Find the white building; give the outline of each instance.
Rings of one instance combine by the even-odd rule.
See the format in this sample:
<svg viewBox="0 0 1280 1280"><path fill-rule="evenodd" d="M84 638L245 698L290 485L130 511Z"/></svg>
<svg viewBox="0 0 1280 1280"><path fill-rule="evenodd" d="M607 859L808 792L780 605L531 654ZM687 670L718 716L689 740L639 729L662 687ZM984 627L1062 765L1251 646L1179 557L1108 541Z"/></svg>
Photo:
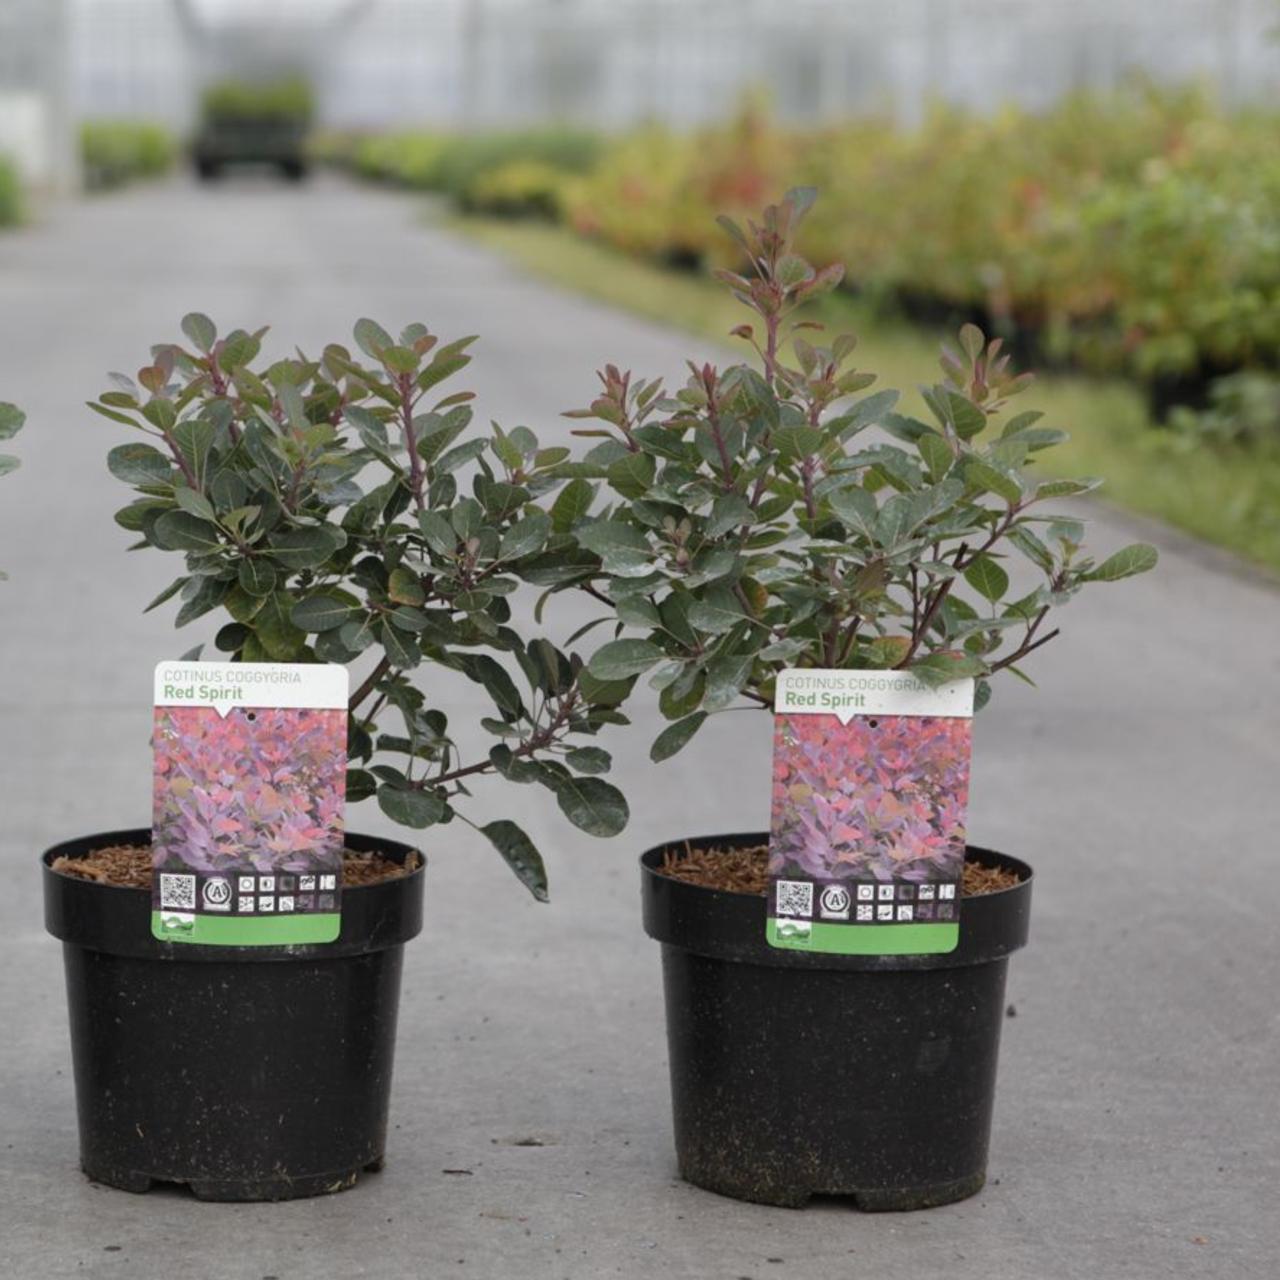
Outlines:
<svg viewBox="0 0 1280 1280"><path fill-rule="evenodd" d="M1230 102L1271 97L1280 83L1280 8L1270 0L0 0L0 149L18 151L30 172L53 175L59 171L58 144L49 140L70 116L151 116L181 127L189 122L199 84L215 74L286 67L311 73L326 123L374 127L400 122L475 128L552 119L618 128L648 116L685 124L722 116L748 87L766 87L781 116L815 120L874 110L914 119L932 98L990 108L1011 100L1036 107L1075 87L1109 85L1135 69L1163 81L1207 80Z"/></svg>

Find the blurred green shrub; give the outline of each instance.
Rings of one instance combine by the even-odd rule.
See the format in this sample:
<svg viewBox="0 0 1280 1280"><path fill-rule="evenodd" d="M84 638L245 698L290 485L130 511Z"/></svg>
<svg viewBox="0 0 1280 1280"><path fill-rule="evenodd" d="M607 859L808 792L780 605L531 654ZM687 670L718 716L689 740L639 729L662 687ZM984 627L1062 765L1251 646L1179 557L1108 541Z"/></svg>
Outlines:
<svg viewBox="0 0 1280 1280"><path fill-rule="evenodd" d="M1010 108L985 118L953 108L937 109L914 131L871 119L807 133L783 133L753 107L727 127L679 138L659 129L640 129L610 149L590 179L577 185L565 206L570 226L625 251L692 266L715 262L713 243L705 236L709 210L749 208L796 182L824 191L801 247L811 257L849 263L848 287L932 324L974 320L1031 351L1038 361L1058 361L1155 378L1172 374L1198 379L1280 357L1280 149L1274 145L1280 118L1266 111L1224 113L1199 91L1161 90L1136 82L1114 93L1072 95L1044 114Z"/></svg>
<svg viewBox="0 0 1280 1280"><path fill-rule="evenodd" d="M436 188L464 205L475 187L493 173L516 163L537 164L563 175L580 175L590 171L598 160L604 142L598 134L558 127L530 131L459 135L449 140L439 156L435 171Z"/></svg>
<svg viewBox="0 0 1280 1280"><path fill-rule="evenodd" d="M106 189L144 178L159 176L171 169L177 154L176 140L163 126L143 121L125 120L95 120L82 123L80 134L81 157L85 186L92 191Z"/></svg>
<svg viewBox="0 0 1280 1280"><path fill-rule="evenodd" d="M1280 444L1280 376L1272 371L1243 371L1216 380L1210 389L1208 406L1201 410L1184 407L1176 408L1170 416L1170 425L1178 436L1192 444L1202 441L1240 445Z"/></svg>
<svg viewBox="0 0 1280 1280"><path fill-rule="evenodd" d="M940 106L911 130L874 117L806 131L780 127L759 100L749 100L727 123L685 134L652 124L612 139L568 129L457 136L412 131L349 141L341 161L363 177L449 194L462 210L508 216L560 217L577 232L638 256L691 268L740 265L713 226L716 212L742 217L794 185L815 185L823 191L800 246L808 257L849 263L846 288L930 324L979 323L1037 362L1128 373L1148 382L1161 413L1171 384L1174 400L1204 401L1213 377L1280 361L1280 113L1264 108L1225 112L1200 90L1159 88L1138 80L1109 93L1075 93L1042 113L1011 107L987 116Z"/></svg>
<svg viewBox="0 0 1280 1280"><path fill-rule="evenodd" d="M560 217L566 189L566 174L541 160L516 160L481 174L465 187L459 198L459 205L465 212L505 218L537 218L555 222Z"/></svg>
<svg viewBox="0 0 1280 1280"><path fill-rule="evenodd" d="M559 209L559 185L594 168L604 144L598 135L578 130L552 128L521 132L452 135L411 130L347 138L330 138L320 150L324 158L365 178L418 190L438 192L450 196L461 208L488 212L493 202L512 213L519 207L529 216L544 216ZM504 170L513 170L498 180L493 176ZM525 197L516 190L525 187Z"/></svg>
<svg viewBox="0 0 1280 1280"><path fill-rule="evenodd" d="M447 136L418 131L403 131L357 139L350 145L346 162L355 172L366 179L394 184L417 190L438 190L440 158L451 143Z"/></svg>
<svg viewBox="0 0 1280 1280"><path fill-rule="evenodd" d="M22 221L24 210L23 192L16 167L4 157L0 155L0 227L15 225Z"/></svg>
<svg viewBox="0 0 1280 1280"><path fill-rule="evenodd" d="M255 81L227 78L208 85L201 96L201 115L204 123L253 123L270 122L308 124L314 116L314 96L309 82L304 77L290 76L271 80Z"/></svg>
<svg viewBox="0 0 1280 1280"><path fill-rule="evenodd" d="M628 252L679 265L697 266L705 262L736 265L715 222L716 215L745 218L804 175L796 167L806 148L805 139L780 133L758 102L749 100L728 124L681 136L659 125L643 127L611 146L590 176L567 191L565 206L567 219L578 232L604 240Z"/></svg>

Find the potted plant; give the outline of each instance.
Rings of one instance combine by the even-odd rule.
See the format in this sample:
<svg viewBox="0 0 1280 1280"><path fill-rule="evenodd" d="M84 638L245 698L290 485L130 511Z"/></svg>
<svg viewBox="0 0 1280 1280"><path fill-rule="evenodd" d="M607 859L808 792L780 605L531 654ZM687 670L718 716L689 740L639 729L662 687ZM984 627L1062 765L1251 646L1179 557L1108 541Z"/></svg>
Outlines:
<svg viewBox="0 0 1280 1280"><path fill-rule="evenodd" d="M587 670L602 681L648 679L670 724L651 746L654 761L675 755L711 715L745 705L772 709L778 674L788 668L906 671L930 685L974 678L980 708L1001 671L1026 678L1025 662L1058 634L1048 615L1086 585L1128 577L1155 564L1155 549L1135 544L1099 562L1084 552L1081 522L1053 511L1054 501L1094 490L1098 480L1038 479L1042 453L1065 438L1032 411L1008 414L1007 402L1029 384L973 325L943 359L943 380L922 390L926 419L896 412L897 391L882 390L857 398L875 379L853 366L854 337L827 338L797 309L842 278L839 266L816 270L794 251L794 240L813 193L797 190L745 229L722 219L745 265L717 273L755 318L733 331L753 348L756 360L724 369L698 363L675 395L609 366L592 406L569 415L596 420L584 468L612 488L611 504L581 518L573 531L600 563L591 585L611 606L620 634L594 654ZM794 1206L819 1193L850 1195L864 1208L920 1208L973 1194L984 1180L1007 955L1026 941L1031 867L1003 854L970 847L957 948L949 954L864 956L821 954L770 946L765 931L768 834L754 831L674 839L642 856L645 928L662 943L678 1161L686 1180L746 1200ZM856 794L856 762L850 759L844 780Z"/></svg>
<svg viewBox="0 0 1280 1280"><path fill-rule="evenodd" d="M444 835L455 818L481 831L536 899L547 897L545 864L527 834L508 818L464 817L472 781L491 774L550 788L570 822L593 835L614 835L628 817L624 797L601 777L611 759L590 741L602 726L624 720L615 706L627 687L591 678L578 657L516 626L507 598L522 583L554 585L581 573L583 557L566 530L578 508L557 493L565 448L543 449L527 429L470 437L470 392L446 394L440 384L467 366L469 339L444 344L418 324L394 338L368 319L356 325L357 354L333 344L319 357L259 362L262 332L219 335L204 316L184 320L187 346L162 345L135 379L120 377L91 407L149 437L111 449L108 468L137 493L115 518L144 547L180 554L186 569L149 607L179 598L178 626L216 615L216 649L233 662L362 664L349 703L347 802L371 798L398 824ZM211 1199L280 1199L342 1189L383 1159L402 947L421 927L424 859L408 844L348 835L340 937L330 944L268 947L191 945L152 937L150 830L84 836L55 847L43 859L47 925L65 945L83 1169L94 1180L139 1191L158 1181L182 1183ZM479 684L494 704L479 726L494 738L492 748L469 760L459 752L434 684L414 683L419 668ZM210 811L235 823L235 785Z"/></svg>

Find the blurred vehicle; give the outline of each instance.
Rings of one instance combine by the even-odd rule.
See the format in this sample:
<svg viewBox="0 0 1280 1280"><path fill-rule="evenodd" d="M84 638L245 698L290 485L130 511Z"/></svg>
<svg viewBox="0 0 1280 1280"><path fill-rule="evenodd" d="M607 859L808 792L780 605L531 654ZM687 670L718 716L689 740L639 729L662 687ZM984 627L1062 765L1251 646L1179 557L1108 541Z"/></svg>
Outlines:
<svg viewBox="0 0 1280 1280"><path fill-rule="evenodd" d="M217 179L228 166L244 164L274 165L287 179L300 180L308 174L307 140L315 108L310 85L302 78L291 77L264 83L227 79L208 86L202 98L200 122L191 149L193 165L203 180Z"/></svg>

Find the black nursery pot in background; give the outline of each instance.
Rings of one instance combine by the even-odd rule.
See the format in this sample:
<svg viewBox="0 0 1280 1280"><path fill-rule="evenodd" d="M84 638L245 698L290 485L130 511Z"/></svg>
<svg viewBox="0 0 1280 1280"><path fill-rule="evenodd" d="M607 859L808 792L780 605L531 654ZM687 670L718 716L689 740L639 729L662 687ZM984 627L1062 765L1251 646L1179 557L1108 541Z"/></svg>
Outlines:
<svg viewBox="0 0 1280 1280"><path fill-rule="evenodd" d="M977 1193L985 1181L1008 955L1027 941L1032 869L1016 859L982 849L969 850L982 864L1010 869L1022 878L1016 887L963 900L959 946L950 954L882 957L819 954L773 948L765 940L766 897L713 890L663 876L658 870L668 850L741 849L767 844L767 832L698 838L648 850L642 861L644 927L662 946L676 1149L681 1176L700 1187L748 1201L798 1208L814 1195L845 1195L866 1210L907 1210L945 1204Z"/></svg>
<svg viewBox="0 0 1280 1280"><path fill-rule="evenodd" d="M343 891L340 938L333 943L280 947L215 947L160 942L152 936L150 891L100 884L54 872L50 864L62 854L73 859L112 845L148 845L151 831L140 829L87 837L57 846L42 856L46 926L64 945L82 1168L96 1182L141 1192L158 1183L186 1183L199 1198L214 1200L281 1200L340 1190L383 1162L404 943L422 928L423 865L405 876ZM349 833L345 844L401 863L417 852L402 844Z"/></svg>

